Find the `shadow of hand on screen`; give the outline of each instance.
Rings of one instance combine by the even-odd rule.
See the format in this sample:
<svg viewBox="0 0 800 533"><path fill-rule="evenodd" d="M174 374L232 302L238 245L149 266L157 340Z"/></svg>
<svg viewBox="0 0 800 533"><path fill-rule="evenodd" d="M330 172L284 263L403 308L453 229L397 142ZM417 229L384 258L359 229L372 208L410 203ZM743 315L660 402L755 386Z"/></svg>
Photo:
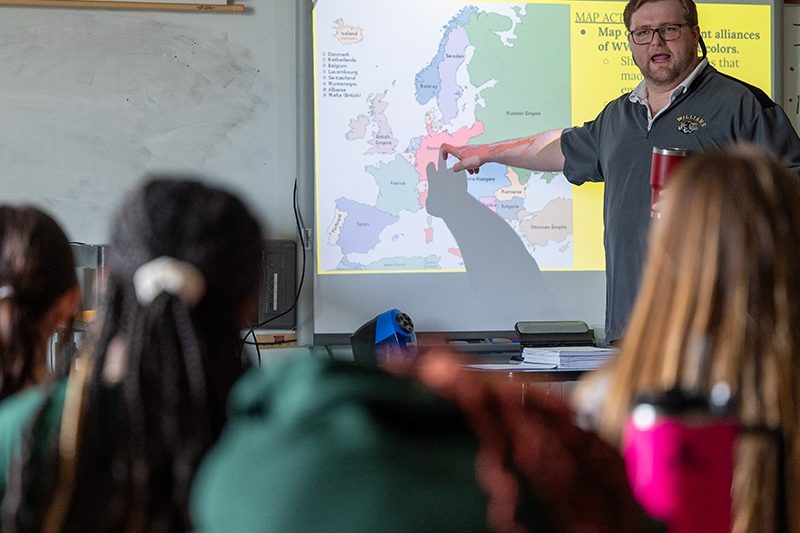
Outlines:
<svg viewBox="0 0 800 533"><path fill-rule="evenodd" d="M443 220L458 244L471 286L482 303L487 305L498 306L520 318L542 316L559 318L561 314L551 294L547 288L536 260L529 253L521 239L508 223L468 193L466 171L454 172L448 169L440 154L438 167L432 162L427 165L428 194L426 204L428 213Z"/></svg>

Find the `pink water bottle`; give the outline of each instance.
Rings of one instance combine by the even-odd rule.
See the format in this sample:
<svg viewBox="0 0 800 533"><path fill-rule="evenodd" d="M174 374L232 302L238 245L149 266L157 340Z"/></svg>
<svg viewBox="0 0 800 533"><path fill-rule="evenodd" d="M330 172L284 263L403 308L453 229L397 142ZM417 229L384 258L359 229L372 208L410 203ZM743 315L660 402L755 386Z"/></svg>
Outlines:
<svg viewBox="0 0 800 533"><path fill-rule="evenodd" d="M659 199L662 191L666 185L671 174L675 169L691 152L687 150L675 148L664 148L654 147L652 153L650 183L651 183L651 217L658 219L661 215L654 210L654 206Z"/></svg>
<svg viewBox="0 0 800 533"><path fill-rule="evenodd" d="M623 453L630 482L635 496L646 511L666 524L668 533L730 533L732 523L732 489L734 441L738 432L738 424L730 415L713 408L702 398L674 390L653 398L643 399L635 406L625 429L623 440Z"/></svg>

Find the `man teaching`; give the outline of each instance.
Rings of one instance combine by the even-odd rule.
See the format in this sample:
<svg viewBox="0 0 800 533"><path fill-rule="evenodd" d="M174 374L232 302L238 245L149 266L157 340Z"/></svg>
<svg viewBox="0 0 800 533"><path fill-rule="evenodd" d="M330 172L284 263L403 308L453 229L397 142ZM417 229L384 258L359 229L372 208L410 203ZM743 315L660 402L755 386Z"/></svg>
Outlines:
<svg viewBox="0 0 800 533"><path fill-rule="evenodd" d="M640 282L650 216L650 166L653 147L676 148L697 152L738 142L756 143L774 151L791 171L800 176L800 141L783 110L761 90L717 71L707 60L698 22L696 5L693 0L630 0L624 10L623 17L633 58L644 78L633 91L610 102L594 120L577 127L548 131L524 138L483 145L455 146L443 143L441 149L444 159L450 154L460 160L453 167L454 171L478 172L481 165L491 162L533 170L563 172L570 183L604 182L604 240L606 260L606 340L613 343L622 338Z"/></svg>

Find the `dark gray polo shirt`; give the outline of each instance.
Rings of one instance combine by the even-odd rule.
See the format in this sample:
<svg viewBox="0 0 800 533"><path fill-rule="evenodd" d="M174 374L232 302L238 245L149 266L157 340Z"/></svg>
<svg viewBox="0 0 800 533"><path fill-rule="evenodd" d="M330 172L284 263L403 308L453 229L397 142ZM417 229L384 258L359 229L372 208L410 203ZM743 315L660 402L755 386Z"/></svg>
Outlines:
<svg viewBox="0 0 800 533"><path fill-rule="evenodd" d="M646 253L647 235L650 219L650 167L653 147L681 148L697 152L738 142L752 142L773 150L795 174L800 175L800 140L783 110L761 90L734 78L724 75L708 64L689 85L687 90L673 101L666 110L658 114L648 131L648 112L645 106L632 102L627 94L609 103L594 121L564 131L561 138L561 147L565 157L564 174L571 183L578 185L588 181L605 181L604 209L606 269L606 337L609 342L622 337L638 290Z"/></svg>

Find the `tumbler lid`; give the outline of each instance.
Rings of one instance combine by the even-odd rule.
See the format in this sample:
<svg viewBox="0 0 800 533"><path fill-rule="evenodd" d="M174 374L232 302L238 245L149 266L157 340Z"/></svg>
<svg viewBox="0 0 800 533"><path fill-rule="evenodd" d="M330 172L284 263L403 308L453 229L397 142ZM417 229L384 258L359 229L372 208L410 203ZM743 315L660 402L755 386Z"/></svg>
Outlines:
<svg viewBox="0 0 800 533"><path fill-rule="evenodd" d="M635 405L651 405L660 415L671 416L684 415L701 412L719 416L725 416L730 415L735 407L735 400L732 396L719 393L719 387L715 386L712 390L710 399L696 392L679 388L675 388L653 394L644 394L637 396Z"/></svg>
<svg viewBox="0 0 800 533"><path fill-rule="evenodd" d="M699 410L706 410L708 407L708 402L700 395L694 394L679 388L673 388L669 390L652 394L643 394L636 398L636 404L648 404L653 406L657 409L659 413L667 415L676 415Z"/></svg>
<svg viewBox="0 0 800 533"><path fill-rule="evenodd" d="M657 147L653 147L653 153L661 155L672 156L686 157L690 155L692 151L685 149L670 147L663 148Z"/></svg>

